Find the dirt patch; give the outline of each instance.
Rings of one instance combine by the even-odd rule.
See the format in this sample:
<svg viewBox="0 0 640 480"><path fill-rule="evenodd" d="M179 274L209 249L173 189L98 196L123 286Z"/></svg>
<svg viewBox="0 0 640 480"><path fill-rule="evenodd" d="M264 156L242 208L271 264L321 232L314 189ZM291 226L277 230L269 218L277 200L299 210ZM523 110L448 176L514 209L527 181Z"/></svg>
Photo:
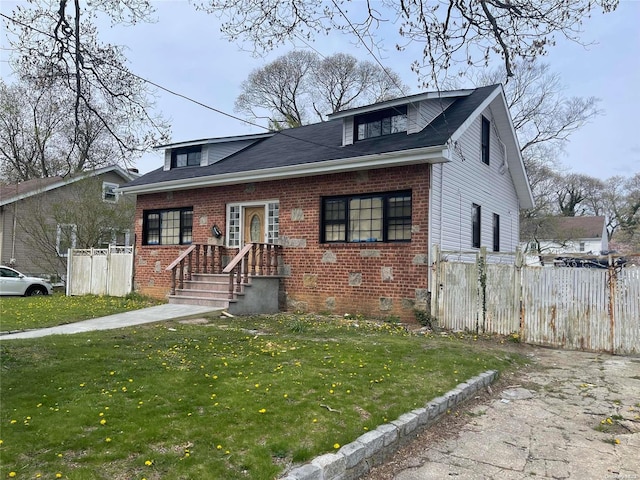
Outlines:
<svg viewBox="0 0 640 480"><path fill-rule="evenodd" d="M502 375L491 386L478 392L474 398L453 409L435 424L417 433L414 438L395 453L389 461L382 465L373 468L367 475L363 476L360 480L393 480L395 476L405 469L418 467L426 463L425 452L425 445L434 444L441 444L445 441L456 437L463 426L474 420L474 418L484 414L482 407L491 401L500 399L500 393L507 388L520 387L524 386L517 379L524 370L537 368L537 365L528 365ZM509 344L504 347L507 351L526 355L530 349L527 345Z"/></svg>

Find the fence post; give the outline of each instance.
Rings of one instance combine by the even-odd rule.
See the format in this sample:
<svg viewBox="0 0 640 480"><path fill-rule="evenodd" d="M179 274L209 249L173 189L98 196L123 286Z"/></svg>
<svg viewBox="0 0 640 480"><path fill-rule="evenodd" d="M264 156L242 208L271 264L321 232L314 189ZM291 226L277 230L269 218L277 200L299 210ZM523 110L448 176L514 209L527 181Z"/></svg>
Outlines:
<svg viewBox="0 0 640 480"><path fill-rule="evenodd" d="M431 291L430 306L430 313L433 318L439 318L439 306L441 282L441 274L440 270L441 258L440 247L437 243L432 246L432 265L431 267L433 272L432 277L433 282L430 286Z"/></svg>
<svg viewBox="0 0 640 480"><path fill-rule="evenodd" d="M615 343L615 295L617 279L616 269L614 263L613 257L610 253L608 256L608 268L607 273L608 287L608 310L610 325L611 347L611 354L616 354Z"/></svg>
<svg viewBox="0 0 640 480"><path fill-rule="evenodd" d="M525 316L523 296L522 294L523 288L523 281L522 277L523 273L524 256L520 248L517 247L514 264L514 296L513 300L514 304L514 310L515 310L519 320L519 335L520 341L524 342L525 328Z"/></svg>
<svg viewBox="0 0 640 480"><path fill-rule="evenodd" d="M482 333L484 333L486 329L486 252L486 247L481 247L480 252L478 252L476 257L477 277L477 302L476 325L476 334L478 334L481 325Z"/></svg>

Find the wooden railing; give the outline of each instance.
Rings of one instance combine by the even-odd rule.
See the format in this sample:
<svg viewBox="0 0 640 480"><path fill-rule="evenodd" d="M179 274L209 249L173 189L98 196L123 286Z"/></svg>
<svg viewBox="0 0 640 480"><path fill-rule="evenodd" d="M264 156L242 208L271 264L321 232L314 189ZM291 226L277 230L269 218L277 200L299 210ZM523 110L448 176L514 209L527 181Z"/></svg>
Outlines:
<svg viewBox="0 0 640 480"><path fill-rule="evenodd" d="M244 247L236 254L236 249L230 249L220 245L200 244L193 244L172 262L165 270L171 272L171 278L170 291L171 295L175 295L176 289L183 289L185 280L191 280L194 273L213 274L229 274L229 298L233 298L234 293L240 293L242 283L249 283L249 276L262 275L269 276L278 275L278 260L282 247L278 245L262 243L251 243ZM224 260L232 255L235 257L225 266Z"/></svg>
<svg viewBox="0 0 640 480"><path fill-rule="evenodd" d="M278 258L281 251L282 247L278 245L262 243L252 243L246 245L240 251L229 263L224 269L223 273L229 273L229 299L234 298L234 293L241 293L242 285L249 282L248 277L257 275L262 276L270 276L277 275L278 271Z"/></svg>

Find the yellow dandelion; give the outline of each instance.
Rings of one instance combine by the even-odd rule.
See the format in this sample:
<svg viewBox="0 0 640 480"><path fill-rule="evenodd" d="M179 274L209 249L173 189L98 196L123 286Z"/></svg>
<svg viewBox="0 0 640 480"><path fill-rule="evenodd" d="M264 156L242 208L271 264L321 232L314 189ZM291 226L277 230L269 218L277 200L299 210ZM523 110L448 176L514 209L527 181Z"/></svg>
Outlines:
<svg viewBox="0 0 640 480"><path fill-rule="evenodd" d="M100 424L103 425L105 425L107 423L106 418L105 420L104 418L100 420Z"/></svg>
<svg viewBox="0 0 640 480"><path fill-rule="evenodd" d="M56 478L62 478L62 473L59 472L55 474Z"/></svg>
<svg viewBox="0 0 640 480"><path fill-rule="evenodd" d="M145 462L145 466L150 466L154 463L150 460L146 460Z"/></svg>
<svg viewBox="0 0 640 480"><path fill-rule="evenodd" d="M12 478L16 476L16 472L15 471L11 471L9 474L9 478L10 477Z"/></svg>
<svg viewBox="0 0 640 480"><path fill-rule="evenodd" d="M222 448L222 446L221 445L217 445L216 448L216 449L221 450Z"/></svg>
<svg viewBox="0 0 640 480"><path fill-rule="evenodd" d="M266 409L264 408L263 408L259 410L259 413L263 414L266 413Z"/></svg>
<svg viewBox="0 0 640 480"><path fill-rule="evenodd" d="M340 448L340 444L338 443L336 443L333 445L334 449L338 449Z"/></svg>
<svg viewBox="0 0 640 480"><path fill-rule="evenodd" d="M106 442L108 443L112 441L113 440L109 437L108 436L105 440L105 442Z"/></svg>
<svg viewBox="0 0 640 480"><path fill-rule="evenodd" d="M617 437L614 441L615 444L618 445L620 444L620 441Z"/></svg>

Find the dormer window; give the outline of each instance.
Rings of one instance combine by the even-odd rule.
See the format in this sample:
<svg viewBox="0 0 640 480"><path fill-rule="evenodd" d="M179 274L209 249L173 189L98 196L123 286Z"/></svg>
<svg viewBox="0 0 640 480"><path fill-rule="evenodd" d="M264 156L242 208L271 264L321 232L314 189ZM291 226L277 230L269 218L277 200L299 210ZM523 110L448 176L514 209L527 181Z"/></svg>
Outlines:
<svg viewBox="0 0 640 480"><path fill-rule="evenodd" d="M178 168L192 166L200 166L201 160L201 146L199 145L197 146L192 146L188 147L178 148L172 151L171 168Z"/></svg>
<svg viewBox="0 0 640 480"><path fill-rule="evenodd" d="M379 111L355 116L354 141L364 140L365 139L407 131L407 107L404 105Z"/></svg>

